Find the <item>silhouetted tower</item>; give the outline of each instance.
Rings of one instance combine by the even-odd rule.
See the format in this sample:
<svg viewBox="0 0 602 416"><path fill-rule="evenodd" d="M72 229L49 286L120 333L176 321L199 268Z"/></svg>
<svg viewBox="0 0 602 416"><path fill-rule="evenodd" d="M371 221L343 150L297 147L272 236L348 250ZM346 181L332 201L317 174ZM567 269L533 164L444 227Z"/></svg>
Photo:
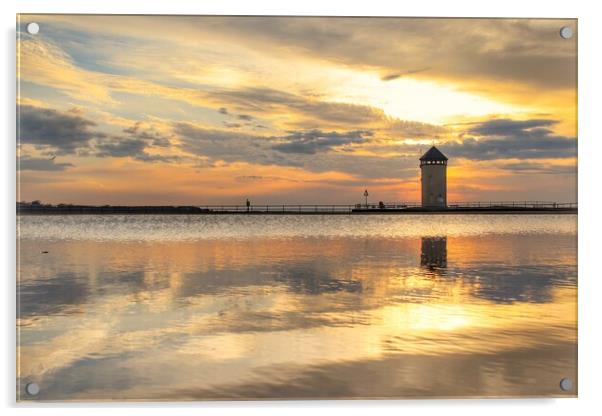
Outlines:
<svg viewBox="0 0 602 416"><path fill-rule="evenodd" d="M422 207L447 207L447 195L446 172L448 158L433 145L420 159L422 195Z"/></svg>

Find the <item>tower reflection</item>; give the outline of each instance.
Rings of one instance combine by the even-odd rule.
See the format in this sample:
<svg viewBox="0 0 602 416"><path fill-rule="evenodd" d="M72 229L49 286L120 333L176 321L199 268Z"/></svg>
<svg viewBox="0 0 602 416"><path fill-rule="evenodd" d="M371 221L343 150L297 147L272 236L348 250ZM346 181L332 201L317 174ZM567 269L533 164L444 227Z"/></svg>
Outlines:
<svg viewBox="0 0 602 416"><path fill-rule="evenodd" d="M421 266L428 268L430 270L442 269L447 267L447 237L422 237L421 246Z"/></svg>

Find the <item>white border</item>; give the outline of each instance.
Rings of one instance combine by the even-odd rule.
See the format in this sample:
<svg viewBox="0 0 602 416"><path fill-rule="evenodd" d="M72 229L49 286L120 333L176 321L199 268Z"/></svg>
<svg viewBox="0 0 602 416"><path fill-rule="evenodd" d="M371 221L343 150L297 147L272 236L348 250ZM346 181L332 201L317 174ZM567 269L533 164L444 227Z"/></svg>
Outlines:
<svg viewBox="0 0 602 416"><path fill-rule="evenodd" d="M189 414L228 414L244 412L266 415L321 413L342 411L349 415L364 415L369 410L385 414L414 413L427 414L495 415L511 413L544 412L548 415L588 414L600 409L600 356L602 288L602 274L599 270L600 244L600 214L596 211L602 207L602 189L599 170L602 163L602 130L600 124L602 113L600 79L602 72L599 43L602 38L602 16L595 1L578 0L529 2L522 0L500 0L496 2L459 0L447 1L424 0L408 2L389 0L299 0L289 1L267 0L225 0L221 1L165 0L126 1L122 0L85 1L53 0L23 0L12 3L6 0L0 2L2 9L1 69L4 94L0 106L4 135L1 140L3 163L1 168L3 199L1 204L2 244L0 264L4 266L2 294L3 313L1 340L2 358L0 372L2 405L9 408L8 414L18 411L27 414L41 411L47 414L122 414L129 413L162 414L175 412ZM180 404L72 405L17 406L14 401L15 365L14 345L15 303L15 85L15 16L17 12L27 13L211 14L299 15L359 15L487 17L562 17L579 18L579 307L579 399L460 400L412 401L248 402L189 403Z"/></svg>

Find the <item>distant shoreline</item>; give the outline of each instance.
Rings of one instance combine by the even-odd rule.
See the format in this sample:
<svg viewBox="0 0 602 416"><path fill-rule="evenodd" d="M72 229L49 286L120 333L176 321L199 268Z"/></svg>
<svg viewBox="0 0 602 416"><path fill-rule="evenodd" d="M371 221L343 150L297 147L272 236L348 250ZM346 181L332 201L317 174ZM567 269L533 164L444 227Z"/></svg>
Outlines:
<svg viewBox="0 0 602 416"><path fill-rule="evenodd" d="M190 206L180 207L134 207L104 207L80 206L67 208L52 206L48 207L25 208L21 207L17 209L17 215L438 215L461 214L578 214L578 208L518 207L462 207L442 209L420 208L416 207L399 209L357 208L346 210L334 210L322 209L299 211L285 209L281 210L266 210L261 207L253 207L249 211L220 209L216 210Z"/></svg>

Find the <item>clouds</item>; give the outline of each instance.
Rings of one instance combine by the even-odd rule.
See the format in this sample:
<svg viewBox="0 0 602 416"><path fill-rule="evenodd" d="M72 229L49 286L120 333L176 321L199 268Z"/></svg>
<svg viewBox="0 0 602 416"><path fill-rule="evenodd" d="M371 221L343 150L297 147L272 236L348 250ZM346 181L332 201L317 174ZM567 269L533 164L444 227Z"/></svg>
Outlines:
<svg viewBox="0 0 602 416"><path fill-rule="evenodd" d="M417 185L417 158L434 139L451 159L452 172L475 176L474 169L490 169L491 174L520 176L570 172L576 155L574 95L576 43L558 37L559 25L577 25L573 20L260 17L200 16L174 17L148 16L84 16L46 15L28 17L44 24L44 36L32 37L19 28L20 134L23 178L36 170L55 173L43 175L49 182L63 173L83 189L101 185L133 194L126 175L136 169L146 170L149 181L167 178L194 194L201 176L206 180L205 192L221 196L246 188L278 191L280 195L294 196L298 185L323 181L330 189L321 198L332 198L330 187L344 194L362 183L398 183L407 190ZM503 179L491 180L487 187L492 193ZM156 192L172 196L170 185ZM480 186L479 179L469 180L464 186ZM216 189L210 189L213 178L220 178ZM95 168L101 165L108 169L100 173ZM113 184L102 182L111 176Z"/></svg>
<svg viewBox="0 0 602 416"><path fill-rule="evenodd" d="M54 158L43 158L21 157L17 166L19 170L42 171L62 171L70 167L73 167L74 165L70 163L57 163Z"/></svg>
<svg viewBox="0 0 602 416"><path fill-rule="evenodd" d="M166 154L163 152L170 152L174 149L168 136L160 133L152 128L143 128L141 122L137 122L132 126L121 130L127 135L113 135L102 140L96 142L91 150L91 154L97 157L130 157L139 161L148 162L175 162L183 159L180 155L170 154ZM157 150L164 153L156 153Z"/></svg>
<svg viewBox="0 0 602 416"><path fill-rule="evenodd" d="M264 87L244 87L244 88L210 91L208 97L226 102L240 110L254 112L259 114L274 113L295 113L303 118L303 122L317 120L326 123L337 124L341 126L350 124L363 125L375 122L384 118L384 112L380 109L363 105L323 101L304 97L287 91ZM242 114L238 118L246 119L250 116Z"/></svg>
<svg viewBox="0 0 602 416"><path fill-rule="evenodd" d="M559 123L555 120L541 119L521 120L503 119L492 119L478 124L468 130L468 133L485 136L507 136L520 134L524 134L527 130L539 127L549 127Z"/></svg>
<svg viewBox="0 0 602 416"><path fill-rule="evenodd" d="M453 78L469 82L473 79L486 79L504 82L518 82L546 88L571 88L575 86L576 68L574 59L576 55L575 40L565 41L558 36L558 29L565 25L575 26L576 20L516 19L439 19L417 18L327 18L290 17L284 18L258 17L221 17L205 20L211 23L211 27L246 44L266 43L311 56L361 67L371 66L383 72L382 78L392 80L405 73L417 73L428 67L427 76L442 79Z"/></svg>
<svg viewBox="0 0 602 416"><path fill-rule="evenodd" d="M406 158L396 158L374 155L360 155L342 151L348 146L369 144L374 139L372 131L358 130L340 132L315 130L301 131L291 131L283 136L262 136L207 128L188 123L177 123L173 128L179 138L181 150L201 158L207 158L214 163L220 161L228 163L243 162L251 165L278 166L299 168L309 173L338 172L362 178L404 178L416 175L417 160Z"/></svg>
<svg viewBox="0 0 602 416"><path fill-rule="evenodd" d="M548 127L553 126L558 121L543 119L521 120L495 119L483 122L469 129L468 133L482 136L479 138L465 137L462 142L454 142L446 144L445 149L449 156L462 157L475 160L487 160L516 158L521 159L543 159L576 157L577 142L575 138L555 134Z"/></svg>
<svg viewBox="0 0 602 416"><path fill-rule="evenodd" d="M314 154L318 152L328 151L339 146L354 144L359 144L365 142L366 138L374 134L369 131L351 131L346 133L328 132L323 132L319 130L312 130L304 132L295 132L281 139L282 143L279 143L272 146L272 149L285 153Z"/></svg>
<svg viewBox="0 0 602 416"><path fill-rule="evenodd" d="M446 127L410 120L404 120L387 115L381 108L368 105L329 101L313 97L309 95L302 95L273 88L261 87L244 87L235 89L220 89L206 92L207 100L232 106L238 111L253 113L255 117L247 114L240 114L236 115L237 120L250 121L254 118L261 118L275 119L285 130L336 129L342 129L351 130L360 128L374 130L380 130L397 136L408 137L424 137L430 135L438 135L447 131ZM233 115L227 108L221 107L218 112L225 115ZM241 127L240 123L226 123L230 127ZM258 128L264 127L258 124Z"/></svg>
<svg viewBox="0 0 602 416"><path fill-rule="evenodd" d="M247 45L254 52L246 58L256 58L252 66L259 66L264 72L255 73L239 63L231 63L233 59L241 60L240 55L234 55L228 42L224 42L224 50L216 56L209 55L218 62L211 63L215 79L190 81L184 83L173 81L180 78L179 67L169 67L169 73L160 63L174 58L176 46L159 42L153 43L153 38L141 39L128 37L126 30L122 42L139 48L150 47L157 62L129 63L127 72L121 66L130 56L123 56L123 48L112 51L115 56L103 50L97 54L101 62L91 61L96 55L82 52L83 44L73 49L71 36L63 40L58 34L65 32L56 28L43 40L25 36L21 42L23 69L19 72L22 79L45 86L72 98L85 101L85 106L99 106L104 110L109 106L120 104L125 94L140 108L149 108L143 104L151 97L160 104L154 106L155 115L161 117L173 117L174 101L187 104L181 109L188 112L208 108L219 108L216 115L233 118L224 123L231 127L237 128L254 122L255 128L270 126L272 130L307 129L386 129L391 124L413 123L399 114L395 117L386 114L378 103L358 97L334 97L321 91L335 88L342 74L332 68L318 68L303 72L311 74L307 84L291 85L290 80L282 71L291 66L288 54L279 51L272 56L261 44ZM95 38L86 31L80 31L78 42L102 43L105 37ZM186 50L202 62L208 59L207 50ZM418 130L424 135L441 128L423 123ZM396 76L419 74L428 68L420 68L396 73ZM42 65L37 64L39 55L47 56ZM127 113L132 106L124 105L119 110ZM274 69L263 67L276 60ZM105 41L112 48L116 48L114 41ZM232 78L246 82L228 82ZM404 134L398 127L396 134ZM399 100L405 100L402 93Z"/></svg>
<svg viewBox="0 0 602 416"><path fill-rule="evenodd" d="M47 85L54 89L59 89L67 95L89 103L96 102L108 104L113 102L109 92L104 85L110 77L100 73L84 70L76 65L70 56L54 43L47 41L43 41L41 37L37 37L21 32L18 47L19 54L18 65L18 77L40 85Z"/></svg>
<svg viewBox="0 0 602 416"><path fill-rule="evenodd" d="M268 127L258 124L254 124L255 117L248 114L240 114L230 113L228 109L224 107L220 107L217 112L223 116L227 116L228 120L237 120L235 121L227 121L225 120L221 123L226 127L232 129L238 129L247 127L253 130L261 129L265 129Z"/></svg>
<svg viewBox="0 0 602 416"><path fill-rule="evenodd" d="M431 68L427 67L426 67L424 68L410 70L400 73L392 73L385 75L381 76L381 80L384 81L391 81L407 75L417 74L422 72L427 71Z"/></svg>
<svg viewBox="0 0 602 416"><path fill-rule="evenodd" d="M253 163L267 165L293 165L294 163L276 155L271 150L272 138L240 132L228 131L200 126L190 123L178 122L173 125L174 132L178 135L180 142L179 146L185 152L194 155L208 158L213 161Z"/></svg>
<svg viewBox="0 0 602 416"><path fill-rule="evenodd" d="M74 112L62 112L52 109L35 107L30 105L20 105L18 114L19 122L19 142L52 148L56 154L74 154L78 148L87 147L92 139L106 137L103 133L92 130L98 124Z"/></svg>
<svg viewBox="0 0 602 416"><path fill-rule="evenodd" d="M85 16L39 16L39 20L60 29L53 32L64 33L65 26L102 51L102 66L109 66L111 73L133 73L146 77L147 86L114 76L100 83L95 75L57 79L53 85L65 84L73 95L85 90L69 80L82 79L78 84L95 86L106 85L139 93L171 95L198 104L207 98L195 92L208 86L237 89L241 84L287 90L296 83L320 83L319 94L331 84L346 81L338 77L327 76L326 67L344 67L357 72L370 73L389 84L396 84L400 77L456 85L462 90L498 99L503 95L506 100L528 105L535 99L562 108L567 97L559 98L558 92L574 89L576 85L576 37L566 41L558 35L559 28L567 25L576 28L577 22L573 19L486 19L386 18L223 16L160 17L156 16ZM81 52L71 50L74 39L56 36L56 45L63 45L80 59ZM309 61L320 70L308 77L306 65ZM190 91L176 91L171 87L178 84L194 88ZM432 120L395 114L399 117L428 121ZM219 103L220 107L229 108L228 101ZM308 128L333 128L316 124ZM86 62L86 68L99 66ZM99 54L84 54L88 59ZM101 98L99 92L91 95Z"/></svg>
<svg viewBox="0 0 602 416"><path fill-rule="evenodd" d="M175 85L169 78L173 73L167 74L164 79L160 70L149 78L145 68L137 78L134 73L124 75L119 73L120 60L114 61L109 73L97 71L102 67L95 62L86 62L83 67L63 50L49 42L26 38L20 48L25 51L21 59L24 67L20 74L23 80L43 85L71 98L83 101L85 106L96 107L104 111L114 105L126 94L140 108L148 108L145 104L151 96L160 104L154 108L156 116L174 116L169 110L174 107L174 101L188 105L184 111L194 111L218 107L217 113L224 123L231 128L248 127L262 128L268 125L274 130L305 129L332 129L387 128L391 125L396 125L398 134L405 133L399 129L407 123L413 123L412 133L427 134L441 128L436 126L388 116L379 106L349 102L318 94L313 94L283 86L280 79L264 84L241 84L223 85L216 81L197 84ZM37 65L39 55L48 57L41 65ZM120 112L128 112L128 105L121 107ZM268 76L262 75L264 82ZM224 122L224 116L230 119Z"/></svg>
<svg viewBox="0 0 602 416"><path fill-rule="evenodd" d="M524 174L557 174L568 175L577 173L577 167L573 165L559 165L548 163L543 164L530 162L510 162L500 164L499 167L519 173Z"/></svg>
<svg viewBox="0 0 602 416"><path fill-rule="evenodd" d="M143 128L141 122L136 122L131 127L123 129L123 133L125 133L131 138L132 138L144 141L153 146L162 147L169 147L171 143L170 142L170 136L162 134L152 128Z"/></svg>
<svg viewBox="0 0 602 416"><path fill-rule="evenodd" d="M124 135L110 134L100 131L97 123L83 116L81 111L74 109L64 111L27 105L19 105L19 143L32 145L46 154L90 156L99 157L131 157L141 161L154 162L158 161L167 162L181 160L180 156L148 153L148 150L166 150L171 148L170 137L150 128L144 128L140 122L136 122L132 126L122 130ZM74 166L72 163L56 163L50 159L38 158L24 153L21 159L21 170L35 170L58 171Z"/></svg>
<svg viewBox="0 0 602 416"><path fill-rule="evenodd" d="M96 155L100 157L107 157L105 156L117 157L134 156L142 153L147 146L147 142L139 139L123 138L116 137L108 141L104 141L96 145L97 150Z"/></svg>
<svg viewBox="0 0 602 416"><path fill-rule="evenodd" d="M196 140L200 142L208 141L218 143L228 142L238 140L243 140L250 144L253 141L261 138L262 137L241 133L237 133L216 129L208 128L185 122L178 122L173 124L174 132L184 138L184 140Z"/></svg>
<svg viewBox="0 0 602 416"><path fill-rule="evenodd" d="M261 135L239 130L243 126L239 123L227 123L233 130L225 130L184 122L176 122L160 131L149 123L135 122L121 130L121 134L109 134L99 131L97 123L75 110L63 111L22 104L20 109L22 142L33 145L44 151L63 155L74 154L97 157L130 158L143 162L161 162L168 163L201 160L212 165L217 162L296 167L312 172L338 171L361 177L385 177L413 175L402 171L413 166L414 160L404 156L417 154L416 146L409 143L390 143L386 137L396 128L407 133L414 131L418 137L431 127L421 123L397 121L389 122L389 129L374 130L364 129L338 131L334 130L306 129L291 130L282 135ZM576 139L556 134L551 130L558 122L551 119L536 119L516 120L503 118L489 120L470 125L460 140L447 142L442 148L451 157L478 161L504 159L548 159L572 157L576 155ZM266 94L268 103L300 103L299 97L273 90L256 90L241 94L258 104ZM22 170L59 171L71 167L74 163L57 163L30 155L28 159L23 159ZM520 172L542 172L542 167L535 167L531 162L530 166L505 164L504 168Z"/></svg>
<svg viewBox="0 0 602 416"><path fill-rule="evenodd" d="M338 171L361 177L385 177L413 175L410 171L406 174L401 170L412 168L414 161L402 155L416 155L416 146L411 144L392 144L372 130L334 130L306 129L292 130L282 135L259 135L237 130L242 126L237 123L235 131L212 128L184 122L175 122L171 126L172 133L158 130L148 123L136 122L122 130L122 134L108 134L97 130L98 124L75 110L63 112L57 110L21 105L21 120L22 141L59 154L78 154L97 157L130 158L143 162L183 162L196 159L212 164L217 162L296 167L312 172ZM551 129L558 122L550 119L529 119L525 120L493 119L470 125L460 140L448 142L442 148L450 157L474 160L567 158L576 155L576 139L554 134ZM43 159L25 159L21 169L59 171L71 167L72 163L56 164ZM390 124L391 128L399 128L407 133L414 129L420 134L421 123L397 121ZM516 171L535 172L537 167L507 164L504 168ZM286 97L282 102L289 102L290 94L281 94L271 89L267 94L273 102L281 102L276 97ZM256 89L252 97L263 96ZM361 150L363 154L355 154L355 150ZM372 154L365 154L368 149Z"/></svg>
<svg viewBox="0 0 602 416"><path fill-rule="evenodd" d="M370 131L360 130L339 133L334 131L324 132L320 130L298 131L292 131L284 136L263 136L206 128L188 123L175 123L174 130L181 138L181 145L184 150L197 154L227 161L243 161L251 163L274 164L284 164L294 166L301 165L300 158L285 158L278 154L305 155L326 154L341 146L365 143L374 133Z"/></svg>

